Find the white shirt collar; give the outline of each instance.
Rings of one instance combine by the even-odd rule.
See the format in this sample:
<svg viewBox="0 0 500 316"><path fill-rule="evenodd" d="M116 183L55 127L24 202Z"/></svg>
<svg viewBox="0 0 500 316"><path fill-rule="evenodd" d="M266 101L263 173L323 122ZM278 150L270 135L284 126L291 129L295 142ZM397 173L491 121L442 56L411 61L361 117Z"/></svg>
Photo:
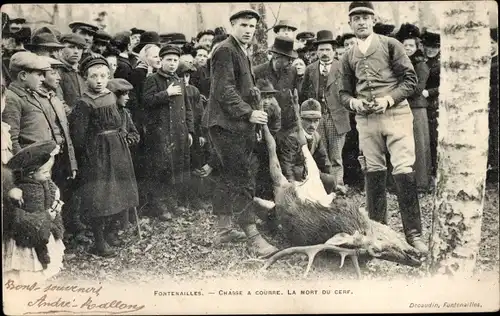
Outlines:
<svg viewBox="0 0 500 316"><path fill-rule="evenodd" d="M363 54L365 54L372 41L374 37L374 33L373 33L363 40L358 38L356 38L356 39L358 47Z"/></svg>

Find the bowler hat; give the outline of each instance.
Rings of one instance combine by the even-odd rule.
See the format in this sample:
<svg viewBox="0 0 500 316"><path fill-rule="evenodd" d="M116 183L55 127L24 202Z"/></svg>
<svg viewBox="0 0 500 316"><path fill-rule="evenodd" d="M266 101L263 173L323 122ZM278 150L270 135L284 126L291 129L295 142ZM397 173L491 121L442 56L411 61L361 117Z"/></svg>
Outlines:
<svg viewBox="0 0 500 316"><path fill-rule="evenodd" d="M407 23L403 23L400 27L398 31L396 32L395 37L398 41L402 42L407 39L418 38L420 38L420 32L419 28L415 25Z"/></svg>
<svg viewBox="0 0 500 316"><path fill-rule="evenodd" d="M390 24L386 24L379 22L377 22L373 27L373 32L377 34L386 36L390 36L394 29L395 29L395 25Z"/></svg>
<svg viewBox="0 0 500 316"><path fill-rule="evenodd" d="M137 34L141 34L145 32L145 30L139 29L135 27L130 30L131 34L132 35Z"/></svg>
<svg viewBox="0 0 500 316"><path fill-rule="evenodd" d="M273 31L276 33L278 33L280 28L286 27L291 29L296 32L297 28L294 23L290 20L281 20L273 27Z"/></svg>
<svg viewBox="0 0 500 316"><path fill-rule="evenodd" d="M178 56L182 55L181 54L181 49L176 46L168 44L167 44L160 49L159 56L160 58L168 54L174 54Z"/></svg>
<svg viewBox="0 0 500 316"><path fill-rule="evenodd" d="M275 90L272 84L269 80L265 79L258 79L256 83L256 86L259 90L261 94L272 94L280 92L276 90Z"/></svg>
<svg viewBox="0 0 500 316"><path fill-rule="evenodd" d="M24 45L27 49L31 50L38 47L44 47L57 49L61 49L65 47L65 46L61 44L53 33L42 33L37 35L36 35L31 38L31 43Z"/></svg>
<svg viewBox="0 0 500 316"><path fill-rule="evenodd" d="M244 9L246 10L241 10L234 13L230 16L229 21L233 21L235 19L240 18L240 17L249 15L256 19L257 21L258 22L259 22L261 17L257 11L250 9Z"/></svg>
<svg viewBox="0 0 500 316"><path fill-rule="evenodd" d="M440 34L437 32L430 31L425 29L422 35L422 43L424 46L433 47L440 47Z"/></svg>
<svg viewBox="0 0 500 316"><path fill-rule="evenodd" d="M58 153L58 146L56 142L52 140L48 140L46 141L41 141L33 143L23 148L12 157L7 164L8 168L15 171L21 171L26 172L35 171L48 162L51 157Z"/></svg>
<svg viewBox="0 0 500 316"><path fill-rule="evenodd" d="M160 38L157 32L151 31L146 31L140 35L140 40L138 44L133 48L133 52L138 53L139 53L142 48L146 45L149 44L160 45Z"/></svg>
<svg viewBox="0 0 500 316"><path fill-rule="evenodd" d="M186 37L184 34L180 33L168 33L164 35L167 40L166 43L171 44L183 44L187 43Z"/></svg>
<svg viewBox="0 0 500 316"><path fill-rule="evenodd" d="M300 112L300 116L303 118L315 118L317 119L322 117L321 107L320 103L316 100L312 98L310 98L306 100L301 104Z"/></svg>
<svg viewBox="0 0 500 316"><path fill-rule="evenodd" d="M322 30L317 32L316 40L312 43L314 43L314 45L324 44L326 43L327 44L338 45L338 44L335 40L331 31L327 30Z"/></svg>
<svg viewBox="0 0 500 316"><path fill-rule="evenodd" d="M314 39L315 35L313 32L301 32L297 34L296 37L297 40L305 39L306 40L310 39Z"/></svg>
<svg viewBox="0 0 500 316"><path fill-rule="evenodd" d="M86 46L86 42L84 38L81 35L73 33L67 33L69 34L65 34L61 35L60 40L61 43L70 43L76 45L81 48L83 48Z"/></svg>
<svg viewBox="0 0 500 316"><path fill-rule="evenodd" d="M375 13L374 7L372 3L369 1L353 1L349 6L349 11L348 15L350 16L354 14L361 14L365 13L366 14L370 14L374 15Z"/></svg>
<svg viewBox="0 0 500 316"><path fill-rule="evenodd" d="M298 56L297 52L293 51L294 42L293 40L287 37L283 36L277 36L275 39L273 46L269 49L269 51L292 58L297 58Z"/></svg>
<svg viewBox="0 0 500 316"><path fill-rule="evenodd" d="M125 79L121 78L116 78L109 80L107 84L107 88L114 93L117 93L129 91L133 89L134 88L130 82Z"/></svg>
<svg viewBox="0 0 500 316"><path fill-rule="evenodd" d="M75 30L80 29L85 31L91 34L95 34L99 29L99 27L93 24L88 23L84 22L76 22L76 21L69 24L70 29L74 32Z"/></svg>
<svg viewBox="0 0 500 316"><path fill-rule="evenodd" d="M12 55L10 60L9 69L37 70L44 71L50 70L51 66L48 61L33 53L28 51L21 51Z"/></svg>

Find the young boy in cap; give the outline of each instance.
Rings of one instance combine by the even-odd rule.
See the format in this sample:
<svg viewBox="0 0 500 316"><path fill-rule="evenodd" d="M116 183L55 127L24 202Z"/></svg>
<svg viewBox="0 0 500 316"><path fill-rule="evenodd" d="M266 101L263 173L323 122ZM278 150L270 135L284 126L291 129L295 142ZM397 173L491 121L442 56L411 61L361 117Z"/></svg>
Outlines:
<svg viewBox="0 0 500 316"><path fill-rule="evenodd" d="M70 129L78 161L81 176L78 193L81 199L81 209L85 211L91 220L95 241L94 253L100 256L110 256L115 254L111 246L118 246L122 243L117 239L115 222L120 220L123 210L138 206L138 199L137 186L131 157L127 142L120 132L122 125L122 118L119 112L116 97L107 87L109 79L109 68L106 60L102 57L89 57L80 64L80 70L86 81L86 88L69 117Z"/></svg>
<svg viewBox="0 0 500 316"><path fill-rule="evenodd" d="M8 162L7 167L13 171L15 184L23 193L23 206L16 206L12 205L3 209L3 239L4 247L3 251L4 277L22 282L42 281L55 275L61 270L65 247L62 241L64 230L61 215L61 208L64 203L60 199L60 191L51 179L51 171L54 164L54 157L58 152L59 148L55 142L49 140L32 144L22 149Z"/></svg>
<svg viewBox="0 0 500 316"><path fill-rule="evenodd" d="M190 177L190 147L193 143L194 125L192 108L187 95L185 82L176 73L178 68L181 51L178 47L168 44L160 50L159 55L162 60L162 67L154 74L146 78L143 91L143 104L148 119L147 127L148 133L145 140L145 147L150 156L147 172L153 184L150 191L152 200L151 206L155 216L163 221L170 220L172 216L171 212L177 209L179 192Z"/></svg>
<svg viewBox="0 0 500 316"><path fill-rule="evenodd" d="M415 150L413 132L413 117L407 99L414 93L417 83L417 76L411 62L404 49L403 45L395 39L374 33L373 29L375 13L373 3L366 1L356 1L349 5L349 24L357 38L357 44L342 57L342 80L339 94L346 109L356 112L356 121L359 134L360 147L367 162L366 182L367 208L371 219L387 224L386 185L387 174L386 151L390 152L393 168L393 177L396 183L398 200L407 242L422 253L427 253L427 247L422 238L422 227L416 182L413 167L415 160ZM378 74L375 78L372 73Z"/></svg>
<svg viewBox="0 0 500 316"><path fill-rule="evenodd" d="M77 34L83 37L84 38L86 43L82 59L83 59L93 54L92 53L91 48L93 43L94 37L96 33L99 29L100 28L95 25L91 24L82 22L73 22L69 24L69 27L72 31L72 33Z"/></svg>
<svg viewBox="0 0 500 316"><path fill-rule="evenodd" d="M127 108L127 104L129 100L129 92L134 88L127 80L120 78L110 79L107 85L107 88L114 93L117 99L118 110L121 116L122 122L120 129L120 133L130 147L136 146L139 142L140 136L132 120L131 114ZM122 217L120 221L121 229L124 230L128 228L130 221L129 219L131 210L127 209L122 212Z"/></svg>
<svg viewBox="0 0 500 316"><path fill-rule="evenodd" d="M91 49L93 52L101 55L105 52L112 38L109 34L102 30L98 30L95 34L94 36L93 43Z"/></svg>
<svg viewBox="0 0 500 316"><path fill-rule="evenodd" d="M65 66L58 68L61 78L60 85L61 89L61 93L58 94L59 99L64 100L67 105L69 110L67 114L74 108L77 99L81 97L85 88L85 84L83 78L79 73L78 68L80 62L82 58L83 50L86 44L84 38L77 34L72 33L68 34L63 34L60 39L60 42L65 46L62 50L59 59Z"/></svg>

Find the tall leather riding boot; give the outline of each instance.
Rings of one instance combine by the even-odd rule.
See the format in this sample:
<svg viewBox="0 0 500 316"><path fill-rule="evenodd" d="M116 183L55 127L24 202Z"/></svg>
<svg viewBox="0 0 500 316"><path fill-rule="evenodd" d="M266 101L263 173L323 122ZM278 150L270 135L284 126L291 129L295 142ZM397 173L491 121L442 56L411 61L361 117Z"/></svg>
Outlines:
<svg viewBox="0 0 500 316"><path fill-rule="evenodd" d="M104 236L105 234L104 230L106 225L106 217L96 217L92 219L92 227L95 240L95 243L93 251L96 255L100 256L107 257L114 255L115 253L106 241Z"/></svg>
<svg viewBox="0 0 500 316"><path fill-rule="evenodd" d="M217 230L217 235L215 238L215 244L218 244L232 242L239 242L247 239L244 233L233 228L232 225L231 215L219 215L217 218L217 224L216 222Z"/></svg>
<svg viewBox="0 0 500 316"><path fill-rule="evenodd" d="M420 210L418 196L416 181L414 172L406 174L401 174L393 175L396 184L397 196L402 219L403 227L407 242L422 253L427 253L428 249L424 242L421 240L422 231L422 227Z"/></svg>
<svg viewBox="0 0 500 316"><path fill-rule="evenodd" d="M388 221L387 209L386 192L386 171L381 171L367 172L365 178L366 200L366 205L370 219L381 223L387 225Z"/></svg>

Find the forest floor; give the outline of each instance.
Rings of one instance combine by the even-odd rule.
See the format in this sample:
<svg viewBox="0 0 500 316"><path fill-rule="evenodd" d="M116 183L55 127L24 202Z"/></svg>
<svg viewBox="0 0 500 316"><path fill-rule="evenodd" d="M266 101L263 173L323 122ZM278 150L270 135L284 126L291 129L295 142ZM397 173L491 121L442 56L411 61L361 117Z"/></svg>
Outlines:
<svg viewBox="0 0 500 316"><path fill-rule="evenodd" d="M258 272L264 263L251 260L245 249L245 243L234 244L214 245L213 241L216 234L215 218L210 209L190 209L186 213L176 216L169 222L162 222L150 217L141 217L142 240L138 238L137 230L133 227L122 235L126 242L125 246L117 250L117 256L109 258L101 258L89 253L90 243L68 243L64 261L64 270L55 278L62 280L85 280L115 282L127 281L137 284L145 284L161 278L166 278L178 281L226 278L276 280L302 280L307 262L304 255L294 255L280 260L268 269L266 273ZM483 214L480 251L476 266L477 272L493 272L498 274L499 264L499 208L498 185L487 187ZM395 279L404 277L426 277L426 262L419 269L379 260L371 260L362 271L364 279ZM355 279L355 274L348 258L342 269L328 261L327 254L317 258L309 274L308 279ZM431 232L432 208L432 195L427 194L420 197L424 236L427 241ZM402 225L395 194L388 194L388 209L390 213L390 226L402 234ZM264 232L264 237L280 248L286 247L286 242L279 233L274 238ZM360 204L364 200L364 193L351 187L347 195Z"/></svg>

